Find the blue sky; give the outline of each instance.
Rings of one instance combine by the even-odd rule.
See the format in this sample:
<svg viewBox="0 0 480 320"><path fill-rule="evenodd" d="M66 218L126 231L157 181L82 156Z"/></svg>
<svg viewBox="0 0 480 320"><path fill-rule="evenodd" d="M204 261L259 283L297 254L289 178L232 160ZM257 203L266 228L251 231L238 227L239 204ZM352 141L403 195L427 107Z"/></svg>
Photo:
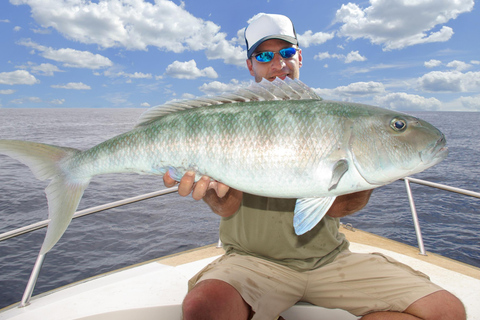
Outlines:
<svg viewBox="0 0 480 320"><path fill-rule="evenodd" d="M249 1L187 0L183 1L111 0L88 1L84 0L12 0L0 2L0 108L63 107L82 107L145 108L172 100L225 92L253 80L245 66L246 53L242 31L249 20L260 12L285 14L294 21L304 59L300 79L327 99L361 102L404 111L430 110L435 111L480 111L480 19L479 10L472 0L375 0L365 1L267 0Z"/></svg>

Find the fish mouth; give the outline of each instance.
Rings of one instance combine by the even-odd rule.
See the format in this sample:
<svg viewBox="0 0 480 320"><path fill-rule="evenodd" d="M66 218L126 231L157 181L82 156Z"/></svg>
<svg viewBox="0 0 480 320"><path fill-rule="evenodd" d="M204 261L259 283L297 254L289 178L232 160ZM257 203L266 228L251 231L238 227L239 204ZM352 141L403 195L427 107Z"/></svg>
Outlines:
<svg viewBox="0 0 480 320"><path fill-rule="evenodd" d="M422 152L421 153L421 159L423 163L429 163L433 162L434 164L438 163L446 158L448 154L448 148L446 145L446 140L444 135L442 133L442 135L435 143L432 147L426 149Z"/></svg>

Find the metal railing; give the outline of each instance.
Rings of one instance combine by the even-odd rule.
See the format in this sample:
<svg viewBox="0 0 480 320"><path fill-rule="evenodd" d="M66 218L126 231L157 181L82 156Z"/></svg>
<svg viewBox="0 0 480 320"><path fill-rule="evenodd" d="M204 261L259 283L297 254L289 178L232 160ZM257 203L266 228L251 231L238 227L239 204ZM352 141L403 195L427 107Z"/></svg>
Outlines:
<svg viewBox="0 0 480 320"><path fill-rule="evenodd" d="M480 198L480 193L458 188L409 177L404 178L404 179L413 218L420 254L426 255L421 231L417 213L414 202L410 183L414 183L431 187L470 196ZM178 187L173 187L126 199L79 211L74 214L72 218L77 218L109 209L144 200L178 191ZM39 254L36 261L26 288L21 301L18 307L24 307L28 305L41 268L46 255ZM47 227L50 220L45 220L33 224L0 234L0 242L10 238L15 237L42 228Z"/></svg>
<svg viewBox="0 0 480 320"><path fill-rule="evenodd" d="M426 255L423 239L416 209L411 188L410 182L435 188L447 191L461 194L478 198L480 198L480 193L464 189L453 187L424 180L408 177L404 178L404 179L408 197L415 229L419 250L421 255Z"/></svg>
<svg viewBox="0 0 480 320"><path fill-rule="evenodd" d="M130 198L106 204L75 212L72 219L77 218L102 211L145 200L167 194L175 192L179 189L176 185L175 187L164 189L154 192ZM19 307L24 307L28 305L45 258L45 254L39 254L37 258L22 298ZM4 240L24 234L42 228L47 227L50 220L48 219L33 224L0 234L0 242Z"/></svg>

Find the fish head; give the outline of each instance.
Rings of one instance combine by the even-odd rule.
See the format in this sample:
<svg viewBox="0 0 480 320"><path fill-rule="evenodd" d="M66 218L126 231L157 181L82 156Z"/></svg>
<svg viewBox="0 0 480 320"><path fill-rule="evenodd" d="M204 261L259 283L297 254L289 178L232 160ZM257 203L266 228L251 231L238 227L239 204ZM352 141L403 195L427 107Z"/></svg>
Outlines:
<svg viewBox="0 0 480 320"><path fill-rule="evenodd" d="M424 170L438 163L447 157L448 151L444 134L428 122L412 116L380 108L373 109L358 121L353 121L350 142L350 147L354 163L361 176L369 183L373 185L383 185Z"/></svg>

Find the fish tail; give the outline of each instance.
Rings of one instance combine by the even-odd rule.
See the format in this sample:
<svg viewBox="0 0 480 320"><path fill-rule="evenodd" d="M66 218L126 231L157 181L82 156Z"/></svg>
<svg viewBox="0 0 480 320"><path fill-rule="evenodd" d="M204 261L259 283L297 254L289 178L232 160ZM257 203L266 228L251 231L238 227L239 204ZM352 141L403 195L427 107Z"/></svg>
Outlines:
<svg viewBox="0 0 480 320"><path fill-rule="evenodd" d="M48 202L49 214L50 221L44 241L40 251L41 255L47 253L58 241L66 230L79 203L82 196L90 181L91 177L82 178L74 176L68 169L68 164L71 159L81 152L80 150L32 142L13 140L0 140L0 153L5 154L21 162L29 167L37 179L42 180L52 179L52 180L45 190Z"/></svg>

